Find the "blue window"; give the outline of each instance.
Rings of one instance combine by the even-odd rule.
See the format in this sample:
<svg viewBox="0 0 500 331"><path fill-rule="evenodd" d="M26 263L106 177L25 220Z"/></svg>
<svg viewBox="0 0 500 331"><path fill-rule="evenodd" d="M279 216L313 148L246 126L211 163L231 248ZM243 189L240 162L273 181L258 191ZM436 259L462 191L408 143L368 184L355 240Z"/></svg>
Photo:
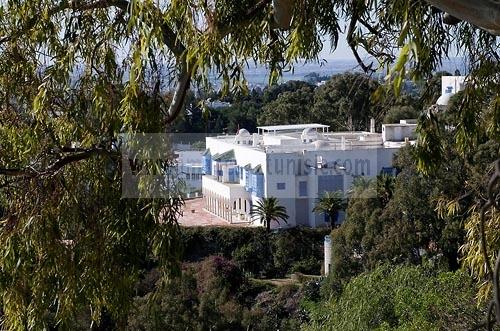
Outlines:
<svg viewBox="0 0 500 331"><path fill-rule="evenodd" d="M318 176L318 195L321 196L324 192L328 191L333 192L338 190L343 191L343 175L322 175Z"/></svg>
<svg viewBox="0 0 500 331"><path fill-rule="evenodd" d="M228 171L229 182L235 182L235 169L233 168L229 168Z"/></svg>
<svg viewBox="0 0 500 331"><path fill-rule="evenodd" d="M303 197L308 195L307 190L307 181L300 181L299 184L299 196Z"/></svg>
<svg viewBox="0 0 500 331"><path fill-rule="evenodd" d="M382 167L381 172L379 173L384 174L394 176L396 171L397 170L393 167Z"/></svg>
<svg viewBox="0 0 500 331"><path fill-rule="evenodd" d="M256 196L262 198L264 195L264 178L263 174L257 174L255 175L256 179L256 183L255 190L254 192Z"/></svg>
<svg viewBox="0 0 500 331"><path fill-rule="evenodd" d="M285 183L277 183L277 190L285 190L286 188L286 187Z"/></svg>
<svg viewBox="0 0 500 331"><path fill-rule="evenodd" d="M247 192L251 192L252 190L251 179L251 175L249 170L247 168L245 171L245 189Z"/></svg>
<svg viewBox="0 0 500 331"><path fill-rule="evenodd" d="M203 173L209 175L213 174L212 173L212 160L210 155L205 155L202 157L203 169Z"/></svg>

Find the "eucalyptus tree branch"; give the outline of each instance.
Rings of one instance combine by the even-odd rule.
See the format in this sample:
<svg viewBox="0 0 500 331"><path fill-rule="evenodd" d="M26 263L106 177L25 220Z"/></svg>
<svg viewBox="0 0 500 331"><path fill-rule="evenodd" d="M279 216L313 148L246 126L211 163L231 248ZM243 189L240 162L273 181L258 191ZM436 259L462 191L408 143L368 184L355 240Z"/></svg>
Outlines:
<svg viewBox="0 0 500 331"><path fill-rule="evenodd" d="M472 1L468 0L427 0L428 3L457 18L473 24L495 35L500 35L500 1L496 0L476 0Z"/></svg>
<svg viewBox="0 0 500 331"><path fill-rule="evenodd" d="M272 0L261 0L253 7L247 12L246 17L252 17L259 13L261 11L268 5L270 4Z"/></svg>
<svg viewBox="0 0 500 331"><path fill-rule="evenodd" d="M179 39L177 33L170 27L168 23L164 22L161 26L163 36L163 40L168 49L172 52L176 59L179 70L176 87L174 93L165 122L172 123L181 111L184 103L187 92L189 90L193 72L195 69L187 63L186 54L186 47ZM261 0L252 7L242 19L243 24L252 20L255 16L259 14L272 2L274 6L274 17L278 28L288 29L293 11L293 3L289 0ZM125 12L129 11L131 4L129 0L98 0L89 2L85 1L73 0L75 1L63 1L49 10L49 15L54 15L65 10L71 9L75 11L84 11L114 7L120 9ZM10 35L0 38L0 44L14 40L21 37L35 27L38 21L39 17L33 17L27 21L24 27ZM223 37L232 32L228 30L220 31ZM159 14L161 14L160 8L155 8Z"/></svg>
<svg viewBox="0 0 500 331"><path fill-rule="evenodd" d="M363 26L367 28L369 32L378 37L380 34L381 33L365 20L361 18L358 18L358 20Z"/></svg>
<svg viewBox="0 0 500 331"><path fill-rule="evenodd" d="M57 5L53 7L48 10L48 15L51 16L68 9L72 9L76 11L83 11L97 9L102 9L114 6L123 10L126 11L130 3L126 0L100 0L92 2L84 2L76 0L77 1L62 1ZM22 28L16 31L11 34L6 36L0 37L0 45L7 42L12 41L16 39L21 37L35 27L39 20L39 16L34 16L28 20Z"/></svg>
<svg viewBox="0 0 500 331"><path fill-rule="evenodd" d="M488 330L492 330L495 323L500 323L500 289L499 285L500 279L500 250L497 254L494 268L491 266L489 253L487 247L487 240L485 231L486 213L491 209L499 210L500 206L498 205L495 190L500 182L500 159L495 160L495 169L488 182L487 187L487 200L481 209L479 225L481 241L481 250L486 268L489 281L493 283L492 299L491 300L488 307L488 312L485 324L486 324Z"/></svg>
<svg viewBox="0 0 500 331"><path fill-rule="evenodd" d="M88 149L66 149L67 151L71 150L78 151L69 155L63 156L58 159L47 167L46 169L37 170L32 167L20 168L0 168L0 176L19 177L26 177L31 178L43 176L49 176L53 175L66 166L73 163L88 159L94 156L99 155L113 155L113 153L103 148L99 147Z"/></svg>
<svg viewBox="0 0 500 331"><path fill-rule="evenodd" d="M183 57L180 64L181 68L178 77L177 86L172 98L172 100L168 110L168 116L165 121L167 125L168 124L172 123L177 117L181 111L184 104L187 92L190 87L191 78L192 74L192 69L189 69L186 60L184 56Z"/></svg>
<svg viewBox="0 0 500 331"><path fill-rule="evenodd" d="M165 43L169 49L173 52L177 59L180 69L178 76L177 85L170 105L168 111L168 116L165 121L168 125L173 122L181 111L184 103L187 92L189 90L193 71L196 69L188 64L186 58L186 48L182 43L178 42L177 37L173 30L165 23L162 26L162 31ZM248 11L245 18L243 18L243 22L249 22L265 8L272 0L261 0L253 7ZM222 38L232 31L225 30L221 32Z"/></svg>
<svg viewBox="0 0 500 331"><path fill-rule="evenodd" d="M186 48L180 41L177 35L165 21L161 26L164 43L175 56L181 71L178 73L177 85L171 103L168 110L168 116L165 121L167 123L172 123L181 111L184 103L187 92L190 87L191 78L193 70L188 65L186 58ZM129 1L125 0L119 0L111 1L101 0L100 2L106 3L126 11L129 9L130 5ZM159 11L161 9L155 8Z"/></svg>
<svg viewBox="0 0 500 331"><path fill-rule="evenodd" d="M176 31L172 28L168 22L162 22L161 27L164 43L176 59L178 71L176 85L171 104L169 106L165 122L172 123L181 111L184 104L187 92L189 90L193 74L197 67L188 63L186 55L187 51L186 47L180 39ZM243 17L238 18L239 24L244 25L250 22L272 4L274 10L273 14L275 23L277 28L289 29L294 9L294 4L292 0L261 0L256 2L254 6L249 9ZM63 1L48 10L49 16L57 14L66 10L70 10L77 12L109 8L113 7L119 9L124 13L130 14L132 4L130 0L96 0L92 1L76 0L71 1ZM0 37L0 44L15 40L32 30L35 29L39 21L39 17L35 16L27 20L24 25L17 31L11 32L9 36ZM352 44L351 47L359 63L365 72L371 69L364 65ZM232 32L223 26L219 33L221 38L223 38ZM150 9L159 16L163 16L161 9L155 6ZM363 24L368 25L365 21Z"/></svg>
<svg viewBox="0 0 500 331"><path fill-rule="evenodd" d="M350 21L348 30L347 35L347 41L350 48L359 65L365 73L368 73L373 71L372 67L366 65L361 58L356 48L356 44L354 40L353 33L354 35L354 29L356 28L356 24L359 20L358 19L358 15L354 12L353 15Z"/></svg>
<svg viewBox="0 0 500 331"><path fill-rule="evenodd" d="M274 11L273 15L276 26L274 27L286 30L290 28L293 11L293 0L273 0ZM265 2L264 0L260 3Z"/></svg>
<svg viewBox="0 0 500 331"><path fill-rule="evenodd" d="M35 27L39 19L39 16L35 16L30 18L27 22L22 28L17 31L13 32L12 34L0 37L0 45L17 39L21 37ZM65 2L61 2L61 3L54 7L49 10L48 13L49 15L53 15L65 10L69 8L69 3Z"/></svg>
<svg viewBox="0 0 500 331"><path fill-rule="evenodd" d="M169 123L172 122L180 112L188 89L189 89L192 72L188 67L185 56L186 48L179 40L176 33L170 27L167 23L163 23L161 27L165 44L176 58L181 69L179 74L177 86L174 95L174 97L168 111L168 117L165 122ZM130 2L126 0L97 0L99 1L89 2L76 1L70 2L62 2L48 11L50 15L54 15L65 10L72 9L76 11L83 11L113 7L119 8L124 11L128 11L130 7ZM0 45L7 42L12 41L21 37L35 27L40 17L32 17L21 29L9 35L0 38Z"/></svg>

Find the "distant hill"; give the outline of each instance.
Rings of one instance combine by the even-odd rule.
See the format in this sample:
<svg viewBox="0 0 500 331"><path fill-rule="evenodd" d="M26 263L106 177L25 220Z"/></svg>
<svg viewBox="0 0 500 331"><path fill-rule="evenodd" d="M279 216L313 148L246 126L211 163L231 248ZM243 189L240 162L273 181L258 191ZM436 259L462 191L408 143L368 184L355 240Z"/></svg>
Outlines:
<svg viewBox="0 0 500 331"><path fill-rule="evenodd" d="M306 80L305 76L316 73L320 76L328 76L349 71L356 71L361 72L360 67L354 59L341 59L337 60L328 60L327 62L315 63L295 64L293 72L283 72L282 82L285 82L289 80ZM262 65L257 65L259 66L250 67L245 70L245 76L251 88L254 87L264 87L268 85L269 73L269 69ZM458 69L462 74L466 73L466 64L464 58L452 58L448 60L444 60L442 66L435 71L447 71L452 73ZM217 87L219 81L214 74L212 81Z"/></svg>

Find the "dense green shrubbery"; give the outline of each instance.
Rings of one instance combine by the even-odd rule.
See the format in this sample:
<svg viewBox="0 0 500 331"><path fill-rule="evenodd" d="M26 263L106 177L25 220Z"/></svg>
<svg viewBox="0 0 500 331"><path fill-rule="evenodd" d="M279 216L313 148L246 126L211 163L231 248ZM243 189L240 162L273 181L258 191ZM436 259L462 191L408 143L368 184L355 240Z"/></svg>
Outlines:
<svg viewBox="0 0 500 331"><path fill-rule="evenodd" d="M284 330L297 330L304 319L305 314L300 308L300 303L306 292L300 285L288 285L280 287L273 287L260 282L253 282L246 278L240 268L232 261L220 256L210 256L201 262L191 263L185 266L181 277L173 279L171 284L160 291L154 299L151 292L142 297L137 297L135 301L135 308L128 318L128 329L133 330Z"/></svg>
<svg viewBox="0 0 500 331"><path fill-rule="evenodd" d="M273 287L269 281L248 279L235 262L220 256L209 256L201 262L185 264L182 277L173 279L171 285L163 288L154 299L151 293L136 298L134 311L129 315L128 329L133 330L297 330L409 330L464 330L480 324L485 310L477 307L474 299L475 289L472 279L462 271L446 272L428 262L425 266L383 265L353 278L343 288L339 295L326 298L320 296L321 281L315 280Z"/></svg>
<svg viewBox="0 0 500 331"><path fill-rule="evenodd" d="M187 262L194 262L202 260L207 256L219 254L225 257L231 257L234 251L238 248L248 243L254 238L264 237L265 231L261 228L240 228L218 227L186 227L181 229L181 238L184 248L184 255L183 260Z"/></svg>
<svg viewBox="0 0 500 331"><path fill-rule="evenodd" d="M184 267L181 277L172 279L170 285L162 289L152 298L158 277L155 268L145 272L136 289L135 309L128 317L128 328L132 330L263 330L297 330L303 322L307 320L307 313L302 307L301 302L306 298L313 301L319 298L319 282L311 282L300 285L273 286L263 281L252 281L248 276L260 278L278 278L293 272L319 274L323 258L323 240L329 229L294 228L268 234L263 228L200 228L182 228L182 241L184 245Z"/></svg>
<svg viewBox="0 0 500 331"><path fill-rule="evenodd" d="M451 217L438 213L438 203L443 195L456 196L464 188L466 167L454 151L447 151L449 159L446 167L441 168L426 176L418 172L413 147L405 147L399 151L394 161L399 173L396 177L380 176L372 180L360 179L355 182L350 193L346 219L342 226L332 232L332 272L336 274L335 282L342 283L363 272L371 270L381 263L399 264L403 263L420 264L423 256L441 259L448 266L448 270L455 270L459 268L459 248L464 242L465 231L463 227L464 215Z"/></svg>
<svg viewBox="0 0 500 331"><path fill-rule="evenodd" d="M317 305L312 315L314 320L304 329L312 330L465 330L479 324L485 313L477 308L474 298L475 290L472 279L464 272L460 271L452 272L437 271L435 266L396 266L386 265L378 267L373 271L362 274L352 279L345 287L339 297L333 297L328 300Z"/></svg>
<svg viewBox="0 0 500 331"><path fill-rule="evenodd" d="M220 255L233 260L241 267L244 272L253 276L267 278L282 277L289 273L298 272L309 274L320 274L323 257L323 243L324 237L330 230L324 229L294 228L268 234L263 228L231 228L227 227L211 228L182 228L182 241L185 247L184 258L186 262L198 261L210 255Z"/></svg>

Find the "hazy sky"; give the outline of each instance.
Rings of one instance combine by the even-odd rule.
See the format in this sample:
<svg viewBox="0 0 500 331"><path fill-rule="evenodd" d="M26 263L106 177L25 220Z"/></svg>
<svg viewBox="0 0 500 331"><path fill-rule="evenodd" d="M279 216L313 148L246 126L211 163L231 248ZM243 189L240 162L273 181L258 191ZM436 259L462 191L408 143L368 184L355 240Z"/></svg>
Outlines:
<svg viewBox="0 0 500 331"><path fill-rule="evenodd" d="M346 33L340 33L339 38L338 45L335 51L331 54L331 50L329 38L326 35L324 38L325 40L323 49L320 54L320 58L328 60L337 59L351 59L355 61L355 59L350 48L349 47L346 40ZM360 49L358 51L361 58L363 58L368 54ZM345 30L346 30L345 22L339 22L340 26Z"/></svg>

